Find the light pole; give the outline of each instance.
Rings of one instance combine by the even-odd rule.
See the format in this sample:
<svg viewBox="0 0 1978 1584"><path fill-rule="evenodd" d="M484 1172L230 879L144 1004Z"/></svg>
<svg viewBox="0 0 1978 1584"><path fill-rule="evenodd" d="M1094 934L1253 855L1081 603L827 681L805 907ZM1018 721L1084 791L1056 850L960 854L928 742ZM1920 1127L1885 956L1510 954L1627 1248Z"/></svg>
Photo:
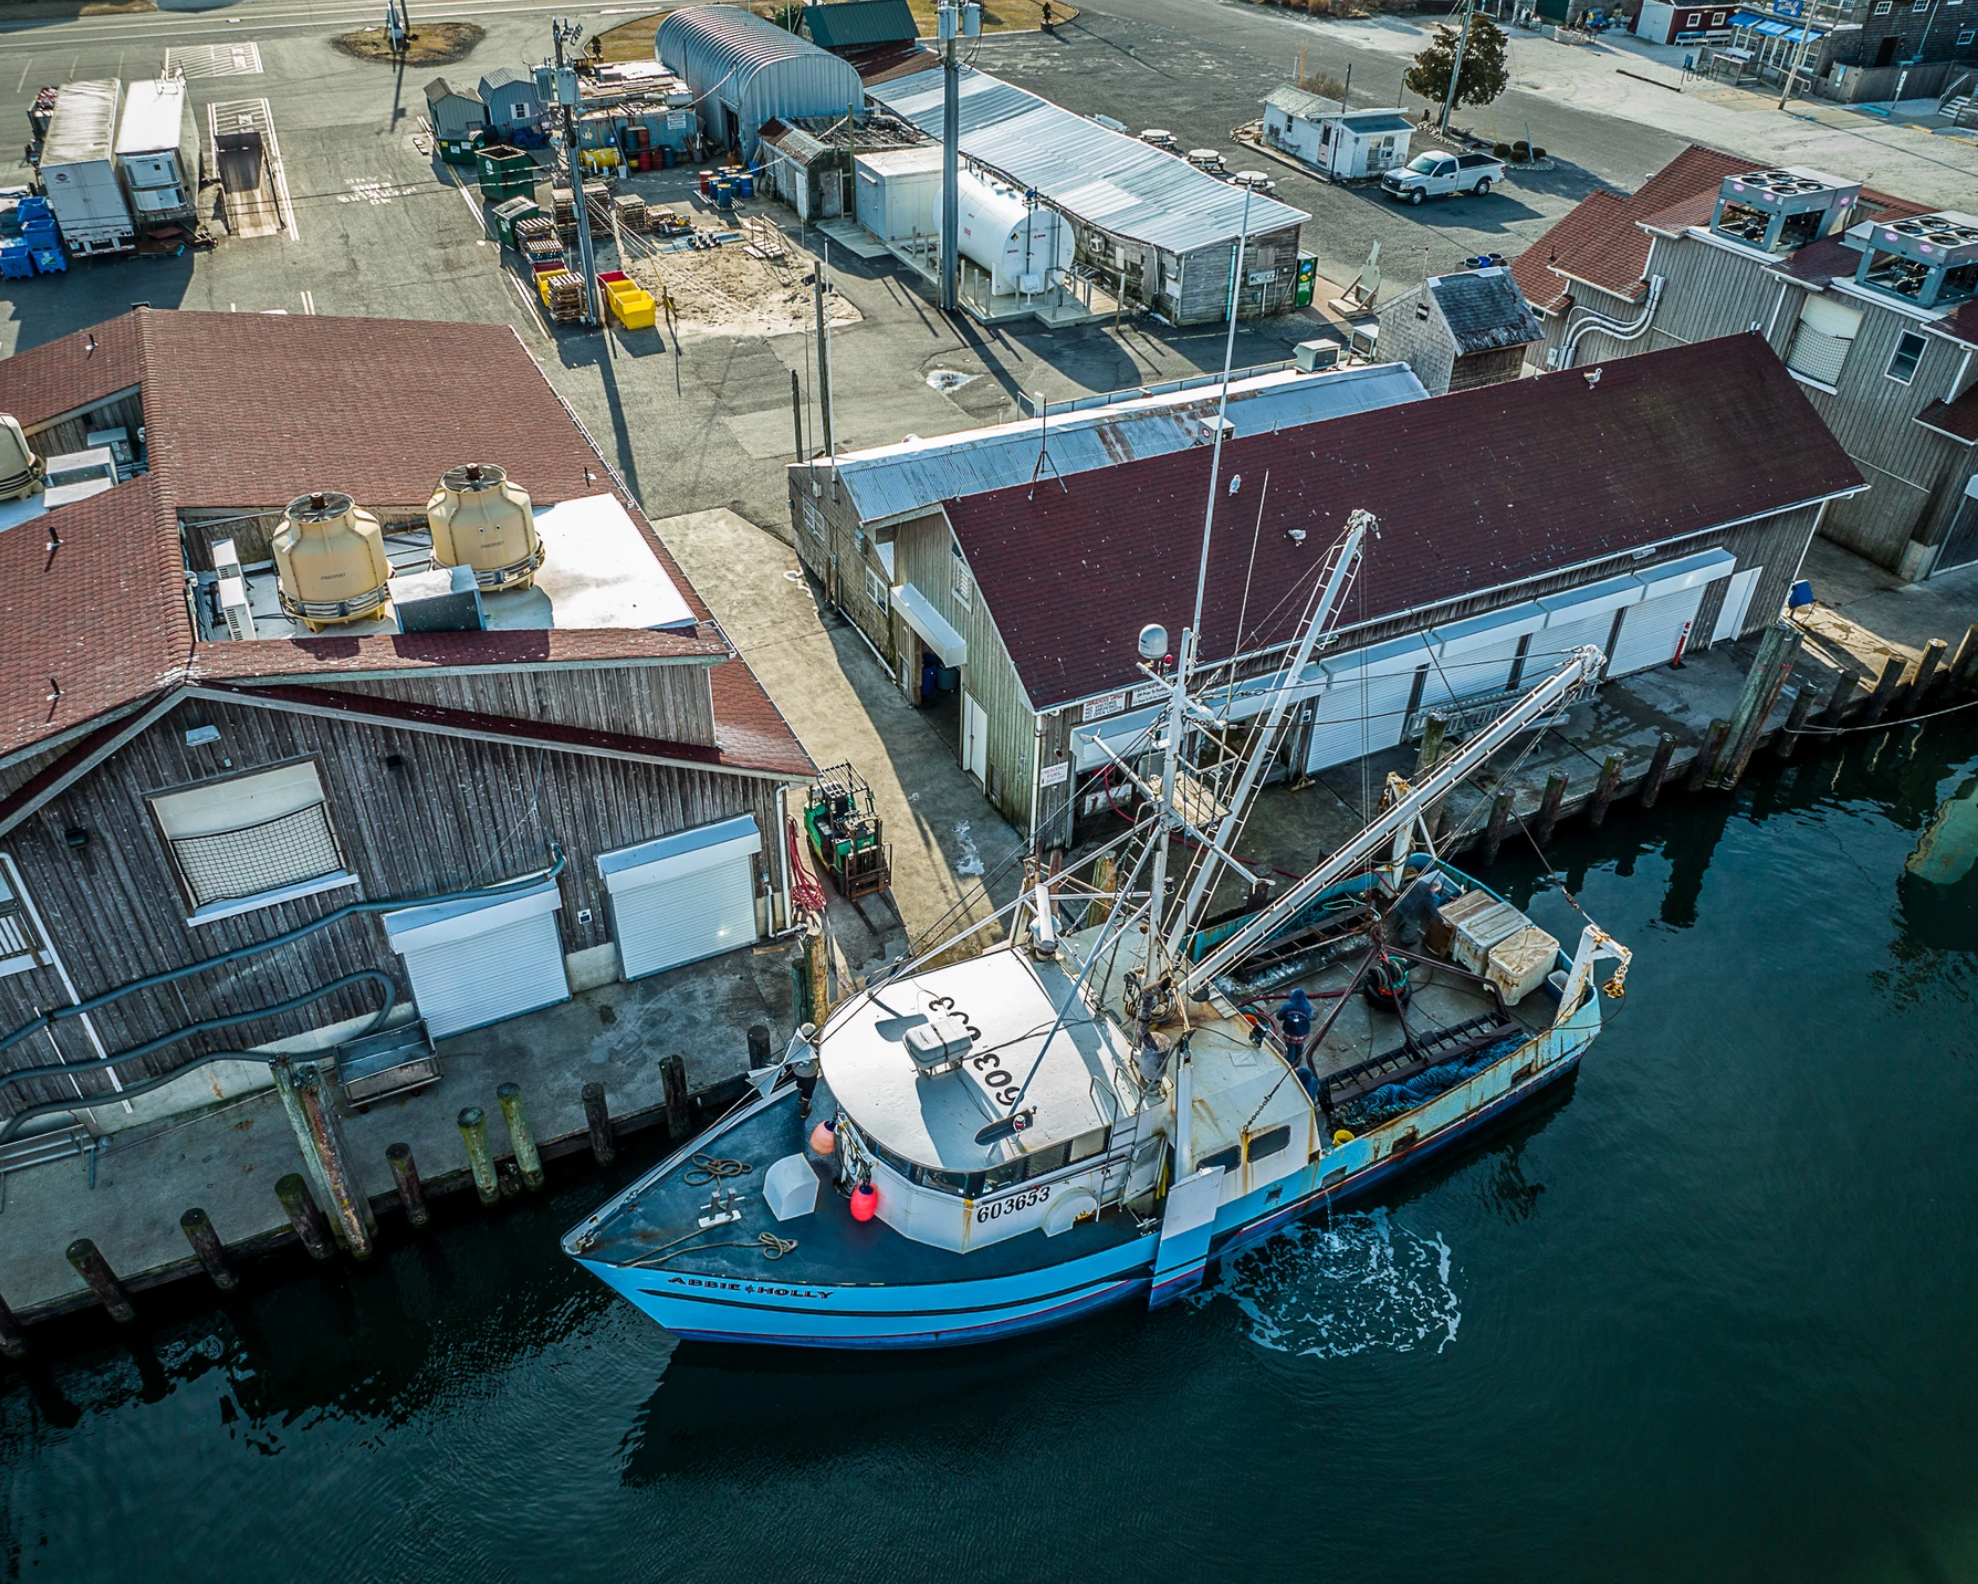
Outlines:
<svg viewBox="0 0 1978 1584"><path fill-rule="evenodd" d="M584 282L586 323L593 326L602 322L597 303L596 271L587 201L584 189L576 125L576 109L580 96L575 68L565 66L565 43L574 44L582 37L582 25L573 21L553 21L556 96L560 107L566 155L576 213L580 264Z"/></svg>
<svg viewBox="0 0 1978 1584"><path fill-rule="evenodd" d="M943 69L943 145L939 307L945 312L955 311L958 294L958 239L959 39L979 35L981 9L973 0L945 0L937 9L937 28Z"/></svg>

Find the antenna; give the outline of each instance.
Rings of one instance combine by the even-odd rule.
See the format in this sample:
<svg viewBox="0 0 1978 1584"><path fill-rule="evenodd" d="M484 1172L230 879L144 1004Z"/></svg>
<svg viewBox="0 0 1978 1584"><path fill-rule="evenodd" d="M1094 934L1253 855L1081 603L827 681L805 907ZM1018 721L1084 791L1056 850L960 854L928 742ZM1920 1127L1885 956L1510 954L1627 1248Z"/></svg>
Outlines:
<svg viewBox="0 0 1978 1584"><path fill-rule="evenodd" d="M1040 392L1040 450L1037 463L1034 468L1027 500L1034 498L1034 490L1043 468L1048 465L1064 493L1068 494L1068 485L1055 463L1048 458L1048 400Z"/></svg>
<svg viewBox="0 0 1978 1584"><path fill-rule="evenodd" d="M1199 643L1227 409L1239 297L1247 239L1247 224L1253 189L1246 184L1238 236L1233 251L1228 313L1228 326L1202 544L1191 629L1193 643L1185 638L1177 684L1185 686ZM1170 787L1164 789L1164 795L1172 795Z"/></svg>

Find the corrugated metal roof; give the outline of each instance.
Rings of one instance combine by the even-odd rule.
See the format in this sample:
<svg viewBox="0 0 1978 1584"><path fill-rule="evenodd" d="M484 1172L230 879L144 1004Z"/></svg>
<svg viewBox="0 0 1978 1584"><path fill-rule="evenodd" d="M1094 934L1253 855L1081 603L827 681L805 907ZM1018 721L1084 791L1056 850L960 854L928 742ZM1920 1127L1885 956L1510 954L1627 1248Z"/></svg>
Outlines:
<svg viewBox="0 0 1978 1584"><path fill-rule="evenodd" d="M925 512L942 501L1029 482L1038 469L1040 422L1027 420L930 439L917 439L839 456L836 469L863 522L873 526ZM1212 383L1176 392L1048 417L1042 427L1049 461L1040 474L1048 486L1054 470L1063 476L1201 445L1219 399L1219 386ZM1395 363L1316 373L1278 372L1231 383L1227 416L1236 436L1248 436L1426 398L1425 390L1406 365Z"/></svg>
<svg viewBox="0 0 1978 1584"><path fill-rule="evenodd" d="M697 94L704 94L719 85L723 99L738 103L750 77L763 67L778 61L825 54L816 45L736 5L684 7L666 15L654 36L659 58L684 78Z"/></svg>
<svg viewBox="0 0 1978 1584"><path fill-rule="evenodd" d="M484 96L488 91L514 85L525 86L533 93L535 88L535 80L533 74L511 66L502 66L491 70L480 78L479 85Z"/></svg>
<svg viewBox="0 0 1978 1584"><path fill-rule="evenodd" d="M62 85L43 146L40 163L44 168L111 158L121 86L117 79L75 82Z"/></svg>
<svg viewBox="0 0 1978 1584"><path fill-rule="evenodd" d="M1244 228L1245 191L1191 167L1186 161L1096 123L984 72L964 69L960 80L960 144L963 154L1081 219L1116 235L1180 254L1235 239ZM873 99L938 138L942 120L942 72L934 69L868 88ZM1249 199L1247 230L1252 237L1303 224L1307 213L1255 195Z"/></svg>
<svg viewBox="0 0 1978 1584"><path fill-rule="evenodd" d="M836 0L827 4L812 4L804 6L804 22L812 40L820 46L831 50L913 41L918 37L918 29L907 0Z"/></svg>
<svg viewBox="0 0 1978 1584"><path fill-rule="evenodd" d="M185 135L186 86L184 78L140 80L129 85L117 135L116 150L117 154L143 154L179 148Z"/></svg>
<svg viewBox="0 0 1978 1584"><path fill-rule="evenodd" d="M1267 96L1266 103L1284 111L1289 115L1315 120L1323 116L1336 113L1334 109L1336 101L1301 89L1289 84L1282 84Z"/></svg>

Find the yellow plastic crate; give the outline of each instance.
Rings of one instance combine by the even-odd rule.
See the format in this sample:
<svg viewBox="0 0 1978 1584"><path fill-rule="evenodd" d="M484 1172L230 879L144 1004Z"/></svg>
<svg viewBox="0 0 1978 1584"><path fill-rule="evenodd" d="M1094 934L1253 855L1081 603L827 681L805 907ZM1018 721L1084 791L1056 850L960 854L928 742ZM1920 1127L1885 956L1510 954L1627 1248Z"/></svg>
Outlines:
<svg viewBox="0 0 1978 1584"><path fill-rule="evenodd" d="M656 300L651 294L638 287L627 289L614 286L609 292L608 298L611 311L626 329L652 328L656 321Z"/></svg>

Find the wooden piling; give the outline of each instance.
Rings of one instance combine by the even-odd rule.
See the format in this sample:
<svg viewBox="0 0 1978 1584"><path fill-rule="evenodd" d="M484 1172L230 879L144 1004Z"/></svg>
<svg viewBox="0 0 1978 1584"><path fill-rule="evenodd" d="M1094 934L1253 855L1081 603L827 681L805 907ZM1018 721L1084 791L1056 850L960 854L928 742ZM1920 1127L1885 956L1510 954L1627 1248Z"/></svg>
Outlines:
<svg viewBox="0 0 1978 1584"><path fill-rule="evenodd" d="M237 1286L237 1278L227 1263L222 1242L203 1208L193 1207L181 1214L180 1225L206 1273L220 1291L231 1291Z"/></svg>
<svg viewBox="0 0 1978 1584"><path fill-rule="evenodd" d="M1938 674L1948 647L1945 639L1933 638L1927 644L1919 660L1917 670L1900 702L1897 713L1906 716L1913 716L1923 711L1940 678Z"/></svg>
<svg viewBox="0 0 1978 1584"><path fill-rule="evenodd" d="M829 939L820 920L818 929L806 935L804 945L804 960L808 978L809 1021L822 1025L828 1015L831 1005L829 985Z"/></svg>
<svg viewBox="0 0 1978 1584"><path fill-rule="evenodd" d="M1417 767L1418 774L1427 770L1438 762L1441 756L1447 729L1447 718L1438 713L1430 713L1426 718Z"/></svg>
<svg viewBox="0 0 1978 1584"><path fill-rule="evenodd" d="M315 1145L317 1158L332 1197L327 1209L344 1245L355 1259L366 1259L373 1251L376 1232L375 1216L356 1172L329 1090L319 1070L313 1064L296 1067L294 1076L295 1088Z"/></svg>
<svg viewBox="0 0 1978 1584"><path fill-rule="evenodd" d="M1094 860L1091 870L1091 883L1093 890L1101 895L1088 905L1085 923L1088 928L1101 923L1110 916L1114 905L1111 895L1117 885L1117 870L1113 855L1107 852Z"/></svg>
<svg viewBox="0 0 1978 1584"><path fill-rule="evenodd" d="M516 1164L524 1184L531 1192L542 1188L545 1177L519 1085L508 1081L497 1087L497 1097L510 1137Z"/></svg>
<svg viewBox="0 0 1978 1584"><path fill-rule="evenodd" d="M1812 687L1804 687L1795 697L1786 722L1776 739L1773 750L1779 760L1790 760L1796 751L1801 733L1806 729L1815 701Z"/></svg>
<svg viewBox="0 0 1978 1584"><path fill-rule="evenodd" d="M1486 829L1483 850L1481 856L1482 863L1487 866L1495 862L1512 809L1514 794L1509 788L1496 794Z"/></svg>
<svg viewBox="0 0 1978 1584"><path fill-rule="evenodd" d="M1757 653L1746 677L1720 749L1708 773L1705 784L1725 789L1734 788L1740 781L1796 661L1803 638L1802 630L1787 621L1774 621L1760 635Z"/></svg>
<svg viewBox="0 0 1978 1584"><path fill-rule="evenodd" d="M416 1229L428 1224L430 1216L423 1194L423 1184L409 1143L397 1142L387 1147L386 1157L393 1175L396 1192L409 1224Z"/></svg>
<svg viewBox="0 0 1978 1584"><path fill-rule="evenodd" d="M590 1145L595 1160L601 1167L611 1164L615 1157L615 1140L604 1087L601 1083L592 1082L583 1086L581 1095Z"/></svg>
<svg viewBox="0 0 1978 1584"><path fill-rule="evenodd" d="M1710 776L1724 743L1729 723L1722 718L1711 720L1704 740L1689 769L1686 781L1686 790L1693 792L1700 791Z"/></svg>
<svg viewBox="0 0 1978 1584"><path fill-rule="evenodd" d="M1437 800L1425 816L1425 823L1428 840L1432 846L1440 840L1445 821L1447 805L1446 800Z"/></svg>
<svg viewBox="0 0 1978 1584"><path fill-rule="evenodd" d="M791 959L788 970L791 983L791 1013L793 1028L814 1020L814 1013L809 1003L810 981L806 962L801 955Z"/></svg>
<svg viewBox="0 0 1978 1584"><path fill-rule="evenodd" d="M0 1298L0 1356L17 1361L24 1359L28 1352L27 1341L4 1298Z"/></svg>
<svg viewBox="0 0 1978 1584"><path fill-rule="evenodd" d="M489 1145L485 1116L480 1107L462 1108L457 1117L457 1124L462 1135L478 1197L484 1206L492 1206L500 1200L500 1189Z"/></svg>
<svg viewBox="0 0 1978 1584"><path fill-rule="evenodd" d="M1841 724L1848 706L1852 699L1856 684L1851 673L1843 671L1837 678L1831 693L1817 720L1817 724L1826 727L1834 727Z"/></svg>
<svg viewBox="0 0 1978 1584"><path fill-rule="evenodd" d="M504 1158L495 1165L498 1190L501 1197L511 1199L519 1197L524 1191L525 1185L523 1176L515 1161Z"/></svg>
<svg viewBox="0 0 1978 1584"><path fill-rule="evenodd" d="M102 1303L112 1320L120 1325L134 1321L135 1312L125 1288L93 1241L85 1237L74 1240L66 1249L66 1257Z"/></svg>
<svg viewBox="0 0 1978 1584"><path fill-rule="evenodd" d="M1624 771L1624 757L1617 754L1608 756L1603 763L1588 810L1589 824L1596 828L1602 825L1620 784Z"/></svg>
<svg viewBox="0 0 1978 1584"><path fill-rule="evenodd" d="M1564 772L1556 772L1549 776L1532 832L1535 842L1542 847L1550 841L1557 822L1560 807L1570 779Z"/></svg>
<svg viewBox="0 0 1978 1584"><path fill-rule="evenodd" d="M1948 668L1945 686L1948 698L1955 698L1978 680L1978 624L1973 624L1966 631L1953 659Z"/></svg>
<svg viewBox="0 0 1978 1584"><path fill-rule="evenodd" d="M1654 808L1676 747L1676 739L1672 733L1665 731L1660 734L1659 740L1639 792L1639 806L1645 810Z"/></svg>
<svg viewBox="0 0 1978 1584"><path fill-rule="evenodd" d="M675 1053L666 1057L661 1064L664 1081L664 1103L669 1142L676 1146L687 1139L689 1127L689 1100L683 1055Z"/></svg>
<svg viewBox="0 0 1978 1584"><path fill-rule="evenodd" d="M749 1058L748 1063L750 1070L759 1070L772 1065L772 1034L767 1024L758 1022L750 1025L747 1033Z"/></svg>
<svg viewBox="0 0 1978 1584"><path fill-rule="evenodd" d="M298 1237L311 1257L319 1262L332 1259L334 1248L327 1223L311 1195L305 1178L299 1173L290 1173L276 1183L275 1191Z"/></svg>
<svg viewBox="0 0 1978 1584"><path fill-rule="evenodd" d="M1899 656L1892 656L1885 664L1881 675L1871 693L1861 724L1872 725L1880 721L1891 701L1905 669L1905 664Z"/></svg>

